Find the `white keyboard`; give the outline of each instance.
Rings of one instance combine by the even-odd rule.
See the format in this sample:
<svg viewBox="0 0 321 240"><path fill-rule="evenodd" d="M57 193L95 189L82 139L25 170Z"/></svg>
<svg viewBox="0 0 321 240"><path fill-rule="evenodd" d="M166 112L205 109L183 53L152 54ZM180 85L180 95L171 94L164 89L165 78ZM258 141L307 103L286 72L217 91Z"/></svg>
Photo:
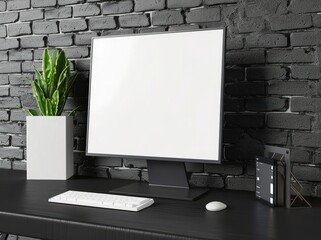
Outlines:
<svg viewBox="0 0 321 240"><path fill-rule="evenodd" d="M51 198L47 201L54 203L57 203L75 205L87 206L92 207L112 209L130 211L139 211L147 207L151 206L154 202L154 200L150 198L127 196L120 195L106 194L86 192L76 191L68 191Z"/></svg>

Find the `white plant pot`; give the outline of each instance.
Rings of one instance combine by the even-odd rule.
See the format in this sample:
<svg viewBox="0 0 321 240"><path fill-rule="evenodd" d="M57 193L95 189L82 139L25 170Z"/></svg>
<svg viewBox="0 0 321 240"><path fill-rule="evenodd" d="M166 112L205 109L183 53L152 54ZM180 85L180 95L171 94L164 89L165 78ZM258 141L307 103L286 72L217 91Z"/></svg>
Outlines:
<svg viewBox="0 0 321 240"><path fill-rule="evenodd" d="M27 180L65 180L71 177L74 171L73 160L73 117L63 116L27 116Z"/></svg>

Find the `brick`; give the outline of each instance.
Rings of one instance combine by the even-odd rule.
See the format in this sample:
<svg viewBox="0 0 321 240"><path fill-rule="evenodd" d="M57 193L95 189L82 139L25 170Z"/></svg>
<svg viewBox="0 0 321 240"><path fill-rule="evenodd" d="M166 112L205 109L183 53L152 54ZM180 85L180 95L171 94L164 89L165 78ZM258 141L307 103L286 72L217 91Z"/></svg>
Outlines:
<svg viewBox="0 0 321 240"><path fill-rule="evenodd" d="M9 119L9 115L7 111L0 111L0 120L3 121L8 121ZM3 92L2 88L0 88L0 96L8 96L8 94L6 95L3 94L4 90ZM0 139L0 146L1 144L1 137ZM8 89L4 89L7 90L8 92Z"/></svg>
<svg viewBox="0 0 321 240"><path fill-rule="evenodd" d="M271 29L274 30L286 30L297 29L308 28L312 26L312 20L311 15L300 14L290 14L286 15L274 16L270 19Z"/></svg>
<svg viewBox="0 0 321 240"><path fill-rule="evenodd" d="M87 45L91 44L91 42L92 38L97 36L97 33L93 32L89 32L91 33L76 34L74 38L76 40L74 40L76 45Z"/></svg>
<svg viewBox="0 0 321 240"><path fill-rule="evenodd" d="M304 32L299 32L291 33L290 37L291 39L291 45L294 46L304 46L313 45L317 45L321 44L321 31L308 31Z"/></svg>
<svg viewBox="0 0 321 240"><path fill-rule="evenodd" d="M167 10L163 11L153 12L152 19L153 25L169 25L180 24L184 23L184 20L182 15L180 11L174 10Z"/></svg>
<svg viewBox="0 0 321 240"><path fill-rule="evenodd" d="M275 15L286 14L287 12L287 1L285 0L271 0L269 1L247 1L250 2L246 5L245 10L247 17L261 17L269 15Z"/></svg>
<svg viewBox="0 0 321 240"><path fill-rule="evenodd" d="M11 85L24 85L29 84L29 80L33 80L34 75L32 74L20 74L18 75L14 74L10 74L9 78L10 84Z"/></svg>
<svg viewBox="0 0 321 240"><path fill-rule="evenodd" d="M289 8L292 12L297 13L314 12L320 12L321 10L321 5L319 0L307 0L303 1L299 0L292 0L290 5Z"/></svg>
<svg viewBox="0 0 321 240"><path fill-rule="evenodd" d="M226 98L225 100L224 98L224 111L229 112L243 112L245 110L244 103L244 99L230 99Z"/></svg>
<svg viewBox="0 0 321 240"><path fill-rule="evenodd" d="M0 158L4 159L8 158L11 159L23 159L23 150L18 148L0 148Z"/></svg>
<svg viewBox="0 0 321 240"><path fill-rule="evenodd" d="M301 130L310 130L311 128L311 123L312 117L307 115L296 114L286 113L282 113L278 114L268 114L267 117L267 126L270 128L288 129Z"/></svg>
<svg viewBox="0 0 321 240"><path fill-rule="evenodd" d="M54 19L69 18L71 17L72 11L71 7L59 7L61 8L48 9L45 11L46 17L46 19Z"/></svg>
<svg viewBox="0 0 321 240"><path fill-rule="evenodd" d="M9 23L16 22L18 19L18 13L16 12L3 12L5 13L0 13L0 24Z"/></svg>
<svg viewBox="0 0 321 240"><path fill-rule="evenodd" d="M222 177L220 176L211 176L202 174L192 174L191 178L190 179L189 184L194 187L202 187L219 188L224 188L224 181Z"/></svg>
<svg viewBox="0 0 321 240"><path fill-rule="evenodd" d="M109 173L112 179L121 179L136 180L140 180L140 170L136 169L120 169L114 168L109 170Z"/></svg>
<svg viewBox="0 0 321 240"><path fill-rule="evenodd" d="M245 51L231 51L226 53L226 64L231 65L250 64L254 64L265 63L265 54L264 50L250 50L252 51L247 50Z"/></svg>
<svg viewBox="0 0 321 240"><path fill-rule="evenodd" d="M202 163L194 163L186 162L185 165L186 172L191 173L203 173L204 171L204 164Z"/></svg>
<svg viewBox="0 0 321 240"><path fill-rule="evenodd" d="M110 157L89 157L84 163L85 166L94 166L99 167L97 166L104 167L121 167L122 165L122 158Z"/></svg>
<svg viewBox="0 0 321 240"><path fill-rule="evenodd" d="M15 170L19 170L26 171L26 164L27 164L25 160L15 160L17 161L12 161L12 169ZM24 240L22 239L28 240L33 240L28 237L25 237L21 238L21 236L19 236L19 239Z"/></svg>
<svg viewBox="0 0 321 240"><path fill-rule="evenodd" d="M293 148L290 153L290 158L291 162L296 163L294 162L307 163L312 161L310 152L309 151Z"/></svg>
<svg viewBox="0 0 321 240"><path fill-rule="evenodd" d="M246 45L250 48L261 48L280 47L284 47L288 46L288 40L286 36L282 34L268 34L260 35L254 34L256 35L246 37Z"/></svg>
<svg viewBox="0 0 321 240"><path fill-rule="evenodd" d="M320 146L321 135L319 133L301 132L295 132L293 133L292 134L292 142L293 146L314 147L317 148Z"/></svg>
<svg viewBox="0 0 321 240"><path fill-rule="evenodd" d="M9 0L11 1L7 1L7 10L17 10L26 9L30 8L30 0Z"/></svg>
<svg viewBox="0 0 321 240"><path fill-rule="evenodd" d="M64 48L64 50L66 54L67 58L72 58L70 59L79 58L85 58L89 56L89 51L88 47L74 47L70 48Z"/></svg>
<svg viewBox="0 0 321 240"><path fill-rule="evenodd" d="M83 0L58 0L58 5L69 5L73 4L82 3L85 1Z"/></svg>
<svg viewBox="0 0 321 240"><path fill-rule="evenodd" d="M264 127L265 118L264 120L264 114L227 114L225 115L226 127L233 127L252 128L259 128Z"/></svg>
<svg viewBox="0 0 321 240"><path fill-rule="evenodd" d="M87 29L87 24L85 19L76 19L72 20L62 20L60 24L61 30L63 32L71 32L76 31L74 32L85 30Z"/></svg>
<svg viewBox="0 0 321 240"><path fill-rule="evenodd" d="M15 36L26 35L31 34L31 28L30 23L17 23L15 24L10 24L6 27L8 27L8 36L12 37Z"/></svg>
<svg viewBox="0 0 321 240"><path fill-rule="evenodd" d="M56 21L34 21L33 24L32 29L33 27L33 33L38 34L43 34L58 33L58 25Z"/></svg>
<svg viewBox="0 0 321 240"><path fill-rule="evenodd" d="M250 80L261 80L280 79L285 79L286 77L287 72L286 69L278 66L271 66L267 67L253 67L247 68L247 79Z"/></svg>
<svg viewBox="0 0 321 240"><path fill-rule="evenodd" d="M135 0L135 11L141 11L156 10L160 10L165 8L165 0Z"/></svg>
<svg viewBox="0 0 321 240"><path fill-rule="evenodd" d="M21 72L21 63L15 62L3 62L1 63L0 64L0 73L14 73Z"/></svg>
<svg viewBox="0 0 321 240"><path fill-rule="evenodd" d="M222 4L226 4L235 3L238 1L236 0L205 0L204 3L204 4L209 5Z"/></svg>
<svg viewBox="0 0 321 240"><path fill-rule="evenodd" d="M0 169L11 169L11 161L9 160L4 160L0 159Z"/></svg>
<svg viewBox="0 0 321 240"><path fill-rule="evenodd" d="M12 146L21 147L26 146L26 138L25 136L21 136L13 135L11 139L11 142Z"/></svg>
<svg viewBox="0 0 321 240"><path fill-rule="evenodd" d="M119 35L123 35L134 34L134 29L122 29L120 30L104 30L101 32L101 36L106 36Z"/></svg>
<svg viewBox="0 0 321 240"><path fill-rule="evenodd" d="M89 27L91 30L106 29L115 29L116 27L116 23L114 17L99 17L95 18L90 18L89 21Z"/></svg>
<svg viewBox="0 0 321 240"><path fill-rule="evenodd" d="M9 83L8 78L8 74L0 74L0 85L5 85Z"/></svg>
<svg viewBox="0 0 321 240"><path fill-rule="evenodd" d="M292 171L298 180L313 181L321 181L321 168L316 166L313 167L309 166L293 166Z"/></svg>
<svg viewBox="0 0 321 240"><path fill-rule="evenodd" d="M313 85L313 83L306 81L282 81L277 80L273 81L270 81L268 88L268 94L277 95L283 95L290 96L288 95L295 96L302 96L312 94L315 89Z"/></svg>
<svg viewBox="0 0 321 240"><path fill-rule="evenodd" d="M10 137L9 135L0 134L0 146L6 146L10 145L10 139L9 141Z"/></svg>
<svg viewBox="0 0 321 240"><path fill-rule="evenodd" d="M5 11L6 9L6 1L2 0L4 1L0 1L0 11Z"/></svg>
<svg viewBox="0 0 321 240"><path fill-rule="evenodd" d="M186 19L187 23L209 22L214 21L220 21L221 18L220 13L220 8L199 8L197 9L191 10L188 12L186 12Z"/></svg>
<svg viewBox="0 0 321 240"><path fill-rule="evenodd" d="M8 55L7 51L0 51L0 61L7 61L8 59Z"/></svg>
<svg viewBox="0 0 321 240"><path fill-rule="evenodd" d="M162 32L166 31L166 30L165 26L160 26L156 27L152 27L142 28L137 31L140 33L147 33ZM170 31L171 31L171 27L167 30Z"/></svg>
<svg viewBox="0 0 321 240"><path fill-rule="evenodd" d="M147 16L148 15L142 14L134 14L132 15L123 15L119 17L119 23L121 27L138 27L149 26L149 20Z"/></svg>
<svg viewBox="0 0 321 240"><path fill-rule="evenodd" d="M50 34L48 38L48 46L54 46L52 47L61 46L69 46L73 44L73 34Z"/></svg>
<svg viewBox="0 0 321 240"><path fill-rule="evenodd" d="M26 94L28 95L24 95L20 97L22 106L25 108L35 108L35 109L37 108L37 104L35 98L34 99L33 95Z"/></svg>
<svg viewBox="0 0 321 240"><path fill-rule="evenodd" d="M20 96L28 94L32 94L32 90L30 86L10 86L10 96Z"/></svg>
<svg viewBox="0 0 321 240"><path fill-rule="evenodd" d="M122 159L124 160L124 166L130 168L147 168L147 161L143 159L133 159L126 158Z"/></svg>
<svg viewBox="0 0 321 240"><path fill-rule="evenodd" d="M319 79L321 78L321 74L320 67L315 65L293 65L292 64L291 71L292 78L297 79Z"/></svg>
<svg viewBox="0 0 321 240"><path fill-rule="evenodd" d="M9 96L9 88L7 87L2 87L4 86L0 87L0 97ZM0 115L4 116L3 115L3 113L2 111Z"/></svg>
<svg viewBox="0 0 321 240"><path fill-rule="evenodd" d="M313 17L313 24L315 27L319 27L320 29L321 25L321 14L319 13L317 14L315 14L311 17Z"/></svg>
<svg viewBox="0 0 321 240"><path fill-rule="evenodd" d="M44 47L45 45L45 40L44 36L32 36L28 37L22 37L20 41L21 47L22 48L27 48Z"/></svg>
<svg viewBox="0 0 321 240"><path fill-rule="evenodd" d="M12 50L10 51L9 52L9 60L23 61L24 60L32 60L33 58L33 54L31 50Z"/></svg>
<svg viewBox="0 0 321 240"><path fill-rule="evenodd" d="M79 60L75 61L76 65L76 69L80 71L85 70L90 70L90 60Z"/></svg>
<svg viewBox="0 0 321 240"><path fill-rule="evenodd" d="M291 100L291 111L294 112L320 112L321 110L321 98L316 98L298 97L292 97Z"/></svg>
<svg viewBox="0 0 321 240"><path fill-rule="evenodd" d="M77 175L83 176L96 177L105 178L109 178L108 173L107 175L108 169L106 168L88 167L85 167L81 165L80 165L77 170L78 174Z"/></svg>
<svg viewBox="0 0 321 240"><path fill-rule="evenodd" d="M319 164L321 163L321 152L314 151L314 163Z"/></svg>
<svg viewBox="0 0 321 240"><path fill-rule="evenodd" d="M52 7L56 5L57 1L58 0L31 0L31 6L34 7Z"/></svg>
<svg viewBox="0 0 321 240"><path fill-rule="evenodd" d="M35 67L39 70L41 71L42 67L42 62L22 62L22 72L25 73L34 73L34 67Z"/></svg>
<svg viewBox="0 0 321 240"><path fill-rule="evenodd" d="M73 15L74 17L89 16L99 15L100 13L100 9L98 5L94 4L83 4L79 5L73 6Z"/></svg>
<svg viewBox="0 0 321 240"><path fill-rule="evenodd" d="M4 25L0 25L0 37L6 37L7 35L6 27Z"/></svg>
<svg viewBox="0 0 321 240"><path fill-rule="evenodd" d="M254 161L255 157L258 156L262 156L263 154L264 148L263 143L252 137L247 134L244 134L237 142L235 145L227 146L225 146L225 155L226 159L234 160L249 161Z"/></svg>
<svg viewBox="0 0 321 240"><path fill-rule="evenodd" d="M233 50L242 49L244 45L243 40L243 38L241 37L234 37L232 38L226 38L226 50Z"/></svg>
<svg viewBox="0 0 321 240"><path fill-rule="evenodd" d="M305 49L299 48L301 49L285 50L268 50L267 53L267 57L268 63L311 63L314 61L314 57L313 52L309 49Z"/></svg>
<svg viewBox="0 0 321 240"><path fill-rule="evenodd" d="M225 180L225 188L227 189L234 190L253 191L255 190L255 178L253 177L232 177L228 176Z"/></svg>
<svg viewBox="0 0 321 240"><path fill-rule="evenodd" d="M286 145L288 140L288 132L284 131L280 132L281 131L262 130L250 130L248 133L255 139L265 144L278 145Z"/></svg>
<svg viewBox="0 0 321 240"><path fill-rule="evenodd" d="M25 123L26 119L26 113L21 110L11 110L10 113L10 121L24 121Z"/></svg>
<svg viewBox="0 0 321 240"><path fill-rule="evenodd" d="M202 4L202 0L167 0L167 7L170 8L184 8L197 7L201 5Z"/></svg>
<svg viewBox="0 0 321 240"><path fill-rule="evenodd" d="M266 84L263 82L253 82L249 83L240 83L230 84L226 86L225 85L225 90L226 94L234 96L242 96L261 95L265 95L265 90Z"/></svg>
<svg viewBox="0 0 321 240"><path fill-rule="evenodd" d="M252 18L254 19L249 19L243 20L238 22L238 28L240 33L258 32L263 30L265 27L265 23L263 19L261 18Z"/></svg>
<svg viewBox="0 0 321 240"><path fill-rule="evenodd" d="M133 1L109 1L111 2L106 2L102 3L102 14L114 14L127 13L132 12L134 8Z"/></svg>
<svg viewBox="0 0 321 240"><path fill-rule="evenodd" d="M208 173L212 173L226 175L239 175L243 174L243 164L238 162L224 162L221 164L205 164L204 171Z"/></svg>
<svg viewBox="0 0 321 240"><path fill-rule="evenodd" d="M20 12L20 21L22 22L26 21L39 20L44 18L44 13L43 9L29 9L31 10L21 11Z"/></svg>
<svg viewBox="0 0 321 240"><path fill-rule="evenodd" d="M244 80L244 69L240 68L226 68L224 78L225 76L225 82L236 82Z"/></svg>
<svg viewBox="0 0 321 240"><path fill-rule="evenodd" d="M237 142L242 136L244 134L244 130L243 130L240 128L235 128L231 129L224 129L223 132L223 142L226 143L232 144Z"/></svg>
<svg viewBox="0 0 321 240"><path fill-rule="evenodd" d="M249 111L259 112L278 111L285 111L287 110L289 106L289 102L288 98L268 97L263 97L265 98L259 97L261 98L251 98L246 100L245 108Z"/></svg>

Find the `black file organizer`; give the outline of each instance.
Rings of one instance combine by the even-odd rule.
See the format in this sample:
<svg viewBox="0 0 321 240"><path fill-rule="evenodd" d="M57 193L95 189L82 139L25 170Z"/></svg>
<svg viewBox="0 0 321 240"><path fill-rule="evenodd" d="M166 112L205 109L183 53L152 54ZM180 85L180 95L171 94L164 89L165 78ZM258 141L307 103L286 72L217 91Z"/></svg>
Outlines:
<svg viewBox="0 0 321 240"><path fill-rule="evenodd" d="M301 192L303 188L302 186L293 174L291 170L290 149L272 146L264 145L264 157L268 159L274 160L277 165L279 169L279 173L283 174L284 184L284 194L282 198L284 197L284 203L283 205L287 208L291 208L295 207L295 203L299 198L307 207L311 207L310 203L304 198ZM294 194L293 200L291 197L291 189ZM274 175L274 181L276 176ZM276 181L274 184L278 184ZM280 170L281 167L281 172ZM278 188L273 188L276 189Z"/></svg>

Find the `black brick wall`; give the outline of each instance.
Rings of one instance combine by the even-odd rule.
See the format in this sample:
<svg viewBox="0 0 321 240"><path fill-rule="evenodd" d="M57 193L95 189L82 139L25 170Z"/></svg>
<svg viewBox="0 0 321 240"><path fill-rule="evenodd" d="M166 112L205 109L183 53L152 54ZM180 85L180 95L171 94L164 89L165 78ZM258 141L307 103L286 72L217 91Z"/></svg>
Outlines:
<svg viewBox="0 0 321 240"><path fill-rule="evenodd" d="M66 104L66 110L81 104L81 109L75 116L75 138L74 142L75 156L75 167L77 174L148 181L146 161L115 158L90 158L85 156L86 118L90 48L91 37L118 34L170 31L223 27L227 27L227 40L225 94L224 160L222 165L200 164L187 164L187 169L191 176L191 185L254 191L254 156L262 153L264 143L292 148L291 158L294 164L293 171L302 182L305 188L304 195L321 196L321 127L320 123L321 99L320 71L321 33L321 0L263 0L259 1L243 0L129 0L115 1L91 0L9 0L0 2L0 168L24 170L26 165L25 116L18 108L35 105L27 79L33 77L32 65L40 67L43 47L57 47L65 50L72 63L72 69L80 71L80 76Z"/></svg>

